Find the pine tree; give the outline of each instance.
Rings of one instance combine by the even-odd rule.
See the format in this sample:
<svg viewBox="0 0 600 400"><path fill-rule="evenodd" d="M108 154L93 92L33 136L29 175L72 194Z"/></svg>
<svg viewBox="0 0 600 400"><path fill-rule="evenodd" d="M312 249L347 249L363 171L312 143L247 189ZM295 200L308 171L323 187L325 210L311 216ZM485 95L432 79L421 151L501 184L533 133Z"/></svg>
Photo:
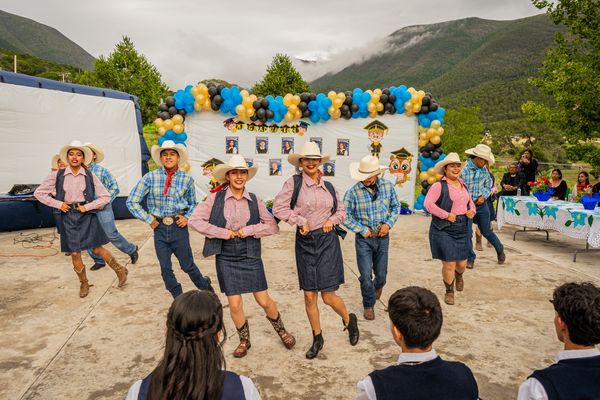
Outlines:
<svg viewBox="0 0 600 400"><path fill-rule="evenodd" d="M294 67L288 55L284 54L276 54L261 81L255 84L251 92L260 97L271 95L275 96L279 95L283 96L288 93L296 94L297 93L309 92L311 90L309 84L303 79L301 75Z"/></svg>

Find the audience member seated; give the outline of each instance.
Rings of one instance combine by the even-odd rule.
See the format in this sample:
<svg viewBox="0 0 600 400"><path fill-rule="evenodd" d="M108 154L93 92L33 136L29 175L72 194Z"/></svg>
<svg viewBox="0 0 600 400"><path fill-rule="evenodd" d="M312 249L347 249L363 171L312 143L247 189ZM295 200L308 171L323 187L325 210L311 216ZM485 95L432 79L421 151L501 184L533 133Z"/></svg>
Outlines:
<svg viewBox="0 0 600 400"><path fill-rule="evenodd" d="M406 400L423 399L466 400L478 398L478 387L471 370L463 363L442 360L431 345L439 336L443 320L441 307L436 295L429 290L419 287L408 287L396 291L389 299L388 308L393 338L402 350L397 364L381 370L375 370L357 384L357 399L401 399Z"/></svg>
<svg viewBox="0 0 600 400"><path fill-rule="evenodd" d="M553 189L554 187L554 192L551 197L552 199L565 200L566 198L568 187L566 183L562 178L562 171L558 168L552 170L551 177L551 181Z"/></svg>
<svg viewBox="0 0 600 400"><path fill-rule="evenodd" d="M517 195L517 191L520 187L524 195L525 193L524 187L526 183L524 173L518 170L518 163L514 162L508 166L508 172L504 174L502 179L501 184L502 189L499 195L504 196L513 196Z"/></svg>
<svg viewBox="0 0 600 400"><path fill-rule="evenodd" d="M564 350L557 354L557 363L543 369L534 371L519 389L518 400L567 400L600 399L600 351L594 347L600 343L600 288L590 283L566 283L554 290L552 302L555 311L554 326L558 340L564 343Z"/></svg>

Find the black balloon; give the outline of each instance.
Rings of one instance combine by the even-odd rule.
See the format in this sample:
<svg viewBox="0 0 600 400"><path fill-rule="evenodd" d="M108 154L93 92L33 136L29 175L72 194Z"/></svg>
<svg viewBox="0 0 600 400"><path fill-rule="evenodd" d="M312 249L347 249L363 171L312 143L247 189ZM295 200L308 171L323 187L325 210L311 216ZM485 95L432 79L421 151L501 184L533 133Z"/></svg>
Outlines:
<svg viewBox="0 0 600 400"><path fill-rule="evenodd" d="M350 108L352 112L358 112L359 110L359 105L357 104L352 104Z"/></svg>
<svg viewBox="0 0 600 400"><path fill-rule="evenodd" d="M214 111L218 111L220 107L221 106L217 105L214 101L211 104L211 109Z"/></svg>
<svg viewBox="0 0 600 400"><path fill-rule="evenodd" d="M424 188L421 190L421 192L423 195L427 195L428 190Z"/></svg>
<svg viewBox="0 0 600 400"><path fill-rule="evenodd" d="M396 99L396 95L392 94L391 93L388 97L388 101L393 104L394 102L395 104Z"/></svg>
<svg viewBox="0 0 600 400"><path fill-rule="evenodd" d="M429 142L425 145L426 150L429 151L433 151L435 147L433 143Z"/></svg>
<svg viewBox="0 0 600 400"><path fill-rule="evenodd" d="M306 109L307 110L302 111L302 117L305 118L309 118L311 114L310 110Z"/></svg>
<svg viewBox="0 0 600 400"><path fill-rule="evenodd" d="M303 112L306 110L307 110L307 103L303 101L301 101L298 105L298 109Z"/></svg>
<svg viewBox="0 0 600 400"><path fill-rule="evenodd" d="M429 158L431 155L430 151L424 150L420 153L424 156L422 157Z"/></svg>
<svg viewBox="0 0 600 400"><path fill-rule="evenodd" d="M167 107L170 107L175 105L175 101L174 97L170 96L169 95L166 99L165 103Z"/></svg>
<svg viewBox="0 0 600 400"><path fill-rule="evenodd" d="M268 99L264 98L262 99L261 100L261 105L263 109L264 107L265 111L269 106L269 104L270 104Z"/></svg>
<svg viewBox="0 0 600 400"><path fill-rule="evenodd" d="M260 119L264 118L266 113L264 109L263 108L259 108L256 112L256 114L258 117Z"/></svg>
<svg viewBox="0 0 600 400"><path fill-rule="evenodd" d="M427 180L423 180L422 182L421 180L421 184L423 188L427 188L429 185L429 184Z"/></svg>
<svg viewBox="0 0 600 400"><path fill-rule="evenodd" d="M431 98L426 96L422 100L422 106L429 106L431 102Z"/></svg>
<svg viewBox="0 0 600 400"><path fill-rule="evenodd" d="M271 110L267 109L265 112L265 117L268 119L273 119L274 117L274 112Z"/></svg>
<svg viewBox="0 0 600 400"><path fill-rule="evenodd" d="M390 97L386 94L382 94L380 97L380 102L384 104L386 104L388 102L389 98Z"/></svg>
<svg viewBox="0 0 600 400"><path fill-rule="evenodd" d="M439 107L437 103L432 103L429 107L430 112L432 112L437 111Z"/></svg>
<svg viewBox="0 0 600 400"><path fill-rule="evenodd" d="M310 93L309 96L309 101L313 101L316 100L317 96L315 93Z"/></svg>
<svg viewBox="0 0 600 400"><path fill-rule="evenodd" d="M309 101L309 97L310 97L308 93L303 93L301 94L300 95L301 101L305 103L307 103Z"/></svg>
<svg viewBox="0 0 600 400"><path fill-rule="evenodd" d="M380 116L385 114L385 110L380 110L382 111L377 111L377 114L380 115Z"/></svg>
<svg viewBox="0 0 600 400"><path fill-rule="evenodd" d="M389 113L392 108L393 108L393 104L388 102L384 106L384 111L385 111Z"/></svg>
<svg viewBox="0 0 600 400"><path fill-rule="evenodd" d="M352 97L353 96L347 96L345 99L343 104L348 105L346 106L351 106L353 102Z"/></svg>
<svg viewBox="0 0 600 400"><path fill-rule="evenodd" d="M167 111L164 111L159 113L160 118L164 120L170 119L171 116L170 115Z"/></svg>
<svg viewBox="0 0 600 400"><path fill-rule="evenodd" d="M251 121L257 121L258 119L258 118L256 114L255 114L250 117Z"/></svg>
<svg viewBox="0 0 600 400"><path fill-rule="evenodd" d="M169 107L168 111L171 116L175 116L173 115L177 114L177 109L173 106L174 107Z"/></svg>
<svg viewBox="0 0 600 400"><path fill-rule="evenodd" d="M259 110L257 109L261 108L261 101L259 100L255 100L257 101L254 101L252 105L255 110Z"/></svg>
<svg viewBox="0 0 600 400"><path fill-rule="evenodd" d="M185 116L187 113L185 109L180 109L182 110L178 110L178 114L184 117L185 117ZM184 119L185 121L185 118Z"/></svg>
<svg viewBox="0 0 600 400"><path fill-rule="evenodd" d="M351 97L352 97L352 91L345 91L344 93L346 97L346 98Z"/></svg>
<svg viewBox="0 0 600 400"><path fill-rule="evenodd" d="M222 104L223 100L222 96L218 94L212 98L212 102L218 106L220 106Z"/></svg>
<svg viewBox="0 0 600 400"><path fill-rule="evenodd" d="M352 117L352 113L348 112L348 113L342 115L343 118L347 120L351 119Z"/></svg>
<svg viewBox="0 0 600 400"><path fill-rule="evenodd" d="M217 87L217 91L219 95L221 92L225 87L225 85L221 84L220 83Z"/></svg>
<svg viewBox="0 0 600 400"><path fill-rule="evenodd" d="M340 107L340 110L343 115L344 114L350 112L350 107L348 105L344 104Z"/></svg>
<svg viewBox="0 0 600 400"><path fill-rule="evenodd" d="M438 160L440 156L440 155L441 154L436 151L435 151L431 153L431 158L434 160Z"/></svg>
<svg viewBox="0 0 600 400"><path fill-rule="evenodd" d="M434 147L437 148L441 147L442 143L441 145L441 142L437 144L434 144Z"/></svg>
<svg viewBox="0 0 600 400"><path fill-rule="evenodd" d="M210 82L207 84L206 85L208 88L213 87L217 88L216 87L216 84L214 82Z"/></svg>
<svg viewBox="0 0 600 400"><path fill-rule="evenodd" d="M210 86L208 89L209 96L212 98L213 97L218 94L217 90L215 86Z"/></svg>
<svg viewBox="0 0 600 400"><path fill-rule="evenodd" d="M168 111L168 107L169 108L165 103L161 103L159 106L159 111Z"/></svg>
<svg viewBox="0 0 600 400"><path fill-rule="evenodd" d="M420 113L425 114L429 113L429 106L422 106L420 112Z"/></svg>
<svg viewBox="0 0 600 400"><path fill-rule="evenodd" d="M388 112L391 114L395 114L396 113L396 109L393 105Z"/></svg>
<svg viewBox="0 0 600 400"><path fill-rule="evenodd" d="M382 91L382 94L386 94L384 95L388 96L390 95L390 90L388 88L384 88Z"/></svg>

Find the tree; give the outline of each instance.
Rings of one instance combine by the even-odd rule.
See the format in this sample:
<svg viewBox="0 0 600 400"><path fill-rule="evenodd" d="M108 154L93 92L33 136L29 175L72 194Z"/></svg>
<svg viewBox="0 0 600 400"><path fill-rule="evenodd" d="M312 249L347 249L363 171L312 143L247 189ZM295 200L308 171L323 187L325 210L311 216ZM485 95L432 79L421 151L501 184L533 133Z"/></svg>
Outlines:
<svg viewBox="0 0 600 400"><path fill-rule="evenodd" d="M271 95L275 96L279 95L283 96L288 93L296 94L297 93L310 92L310 86L302 77L300 73L295 69L289 57L284 54L276 54L261 81L255 84L252 89L252 93L260 97Z"/></svg>
<svg viewBox="0 0 600 400"><path fill-rule="evenodd" d="M137 52L130 37L124 36L116 46L114 51L107 57L101 56L96 60L94 71L87 71L75 77L75 82L82 84L108 88L125 92L137 96L141 110L144 123L154 120L160 99L166 97L169 92L168 86L163 81L160 73L155 66L148 61L145 56Z"/></svg>
<svg viewBox="0 0 600 400"><path fill-rule="evenodd" d="M482 141L484 132L484 125L480 118L480 111L479 107L467 107L451 110L447 110L445 117L445 121L444 128L445 132L442 137L443 143L443 148L445 153L456 152L459 156L464 157L464 151L469 148L473 147Z"/></svg>

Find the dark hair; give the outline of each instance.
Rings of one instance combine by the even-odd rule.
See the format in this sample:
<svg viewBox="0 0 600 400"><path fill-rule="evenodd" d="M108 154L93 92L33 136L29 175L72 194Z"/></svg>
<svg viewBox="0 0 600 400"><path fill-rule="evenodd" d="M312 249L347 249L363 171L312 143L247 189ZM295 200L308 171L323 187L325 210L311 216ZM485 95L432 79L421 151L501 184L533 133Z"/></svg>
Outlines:
<svg viewBox="0 0 600 400"><path fill-rule="evenodd" d="M534 155L532 150L529 148L528 148L524 150L524 153L529 153L531 157L532 161L534 156Z"/></svg>
<svg viewBox="0 0 600 400"><path fill-rule="evenodd" d="M589 175L587 171L582 171L580 172L579 172L578 176L582 174L586 177L585 184L588 185L590 184L589 179ZM577 182L578 184L579 182L579 178Z"/></svg>
<svg viewBox="0 0 600 400"><path fill-rule="evenodd" d="M421 287L411 286L396 291L390 298L388 304L389 317L396 328L402 333L405 343L408 348L427 348L437 339L440 333L443 321L443 317L441 307L436 295L429 290Z"/></svg>
<svg viewBox="0 0 600 400"><path fill-rule="evenodd" d="M163 153L164 152L168 150L172 150L177 153L178 157L181 157L178 150L173 148L164 148L166 149L161 149L159 155L159 157L162 157Z"/></svg>
<svg viewBox="0 0 600 400"><path fill-rule="evenodd" d="M552 302L555 310L567 326L570 340L576 344L584 346L591 346L600 343L600 288L589 282L579 283L566 283L554 289Z"/></svg>
<svg viewBox="0 0 600 400"><path fill-rule="evenodd" d="M222 331L223 342L227 336L223 322L223 309L218 297L212 292L201 290L187 291L175 299L170 307L167 318L167 328L165 349L163 359L152 373L152 377L149 387L149 399L170 400L187 400L222 399L223 385L225 361L217 334Z"/></svg>
<svg viewBox="0 0 600 400"><path fill-rule="evenodd" d="M553 172L557 172L559 174L559 178L562 179L562 171L558 168L556 168L552 170L552 174Z"/></svg>

